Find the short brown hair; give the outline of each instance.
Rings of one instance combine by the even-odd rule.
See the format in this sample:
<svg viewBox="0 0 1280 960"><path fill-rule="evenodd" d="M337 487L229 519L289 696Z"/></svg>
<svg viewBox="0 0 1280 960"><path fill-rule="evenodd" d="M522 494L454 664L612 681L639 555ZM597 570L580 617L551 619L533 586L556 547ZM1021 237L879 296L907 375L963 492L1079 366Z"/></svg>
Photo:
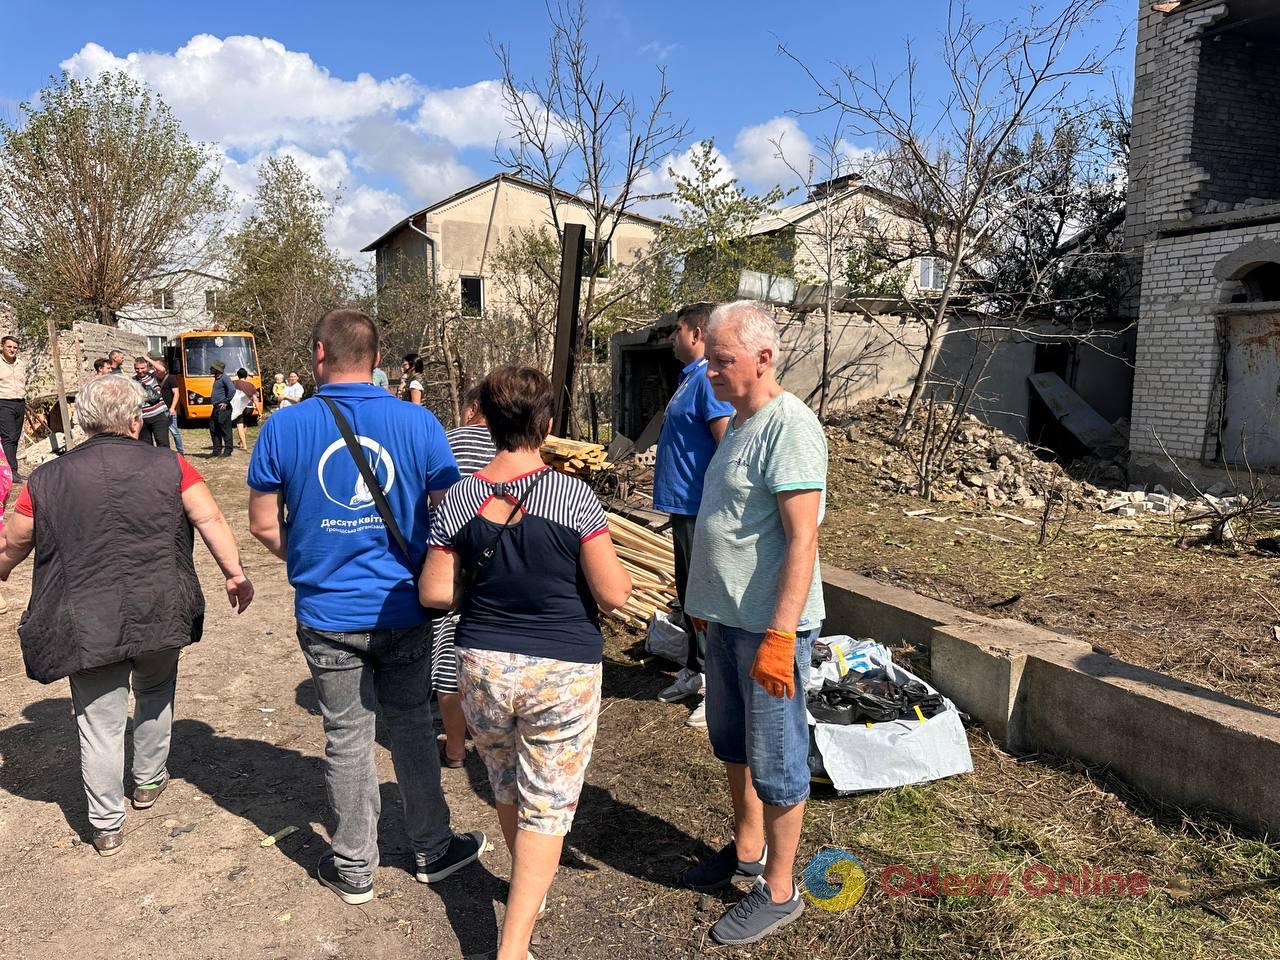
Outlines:
<svg viewBox="0 0 1280 960"><path fill-rule="evenodd" d="M463 397L462 406L463 410L474 408L480 410L480 398L483 382L478 382L468 388Z"/></svg>
<svg viewBox="0 0 1280 960"><path fill-rule="evenodd" d="M479 406L486 419L495 446L503 452L540 447L546 437L554 405L554 396L550 381L540 370L530 367L503 366L492 371L480 385Z"/></svg>
<svg viewBox="0 0 1280 960"><path fill-rule="evenodd" d="M677 322L682 324L689 330L701 328L705 329L711 313L716 306L713 302L700 301L684 305L678 309L676 316Z"/></svg>
<svg viewBox="0 0 1280 960"><path fill-rule="evenodd" d="M375 322L366 314L356 309L342 308L328 312L317 322L312 335L312 346L322 342L325 347L325 360L336 370L371 372L379 354L379 332Z"/></svg>

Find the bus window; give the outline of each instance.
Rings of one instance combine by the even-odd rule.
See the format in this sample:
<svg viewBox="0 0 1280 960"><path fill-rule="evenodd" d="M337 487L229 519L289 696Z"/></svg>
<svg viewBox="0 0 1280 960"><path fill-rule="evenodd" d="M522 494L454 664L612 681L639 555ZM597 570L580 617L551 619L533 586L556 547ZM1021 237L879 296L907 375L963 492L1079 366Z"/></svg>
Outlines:
<svg viewBox="0 0 1280 960"><path fill-rule="evenodd" d="M239 368L244 368L251 376L258 373L255 353L252 338L247 336L219 335L212 335L183 337L184 369L187 375L200 376L207 375L213 362L221 361L225 366L226 372L233 376Z"/></svg>

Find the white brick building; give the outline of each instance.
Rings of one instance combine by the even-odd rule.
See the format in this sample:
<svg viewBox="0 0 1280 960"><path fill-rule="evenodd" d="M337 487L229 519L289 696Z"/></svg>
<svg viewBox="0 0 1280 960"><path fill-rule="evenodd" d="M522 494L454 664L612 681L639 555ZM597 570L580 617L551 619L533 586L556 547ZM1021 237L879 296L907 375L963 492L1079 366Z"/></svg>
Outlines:
<svg viewBox="0 0 1280 960"><path fill-rule="evenodd" d="M1184 467L1197 470L1247 462L1251 467L1280 468L1280 4L1270 0L1140 0L1126 241L1142 261L1131 442L1137 472L1159 470L1168 463L1160 444Z"/></svg>

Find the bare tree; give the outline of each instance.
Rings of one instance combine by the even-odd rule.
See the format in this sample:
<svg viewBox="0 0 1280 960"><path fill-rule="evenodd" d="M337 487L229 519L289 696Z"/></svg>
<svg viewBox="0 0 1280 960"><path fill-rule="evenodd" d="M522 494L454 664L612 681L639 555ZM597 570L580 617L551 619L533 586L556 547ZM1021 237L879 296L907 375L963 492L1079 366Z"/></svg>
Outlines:
<svg viewBox="0 0 1280 960"><path fill-rule="evenodd" d="M841 134L841 119L837 119L836 130L818 141L817 150L809 156L803 169L786 158L781 139L772 141L781 160L803 184L806 192L805 215L794 225L796 279L819 285L823 318L821 360L818 386L818 416L826 421L832 378L833 305L835 285L848 276L850 258L858 247L865 206L856 182L860 178Z"/></svg>
<svg viewBox="0 0 1280 960"><path fill-rule="evenodd" d="M909 203L919 224L917 246L942 273L920 314L927 332L915 379L895 439L903 443L932 384L947 328L962 310L974 317L979 299L992 288L989 279L999 235L1015 227L1026 205L1041 199L1027 187L1036 165L1052 161L1053 131L1088 115L1091 106L1078 89L1078 80L1102 73L1120 41L1103 48L1082 45L1081 35L1107 4L1107 0L1067 0L1052 14L1033 8L1026 19L984 23L974 19L965 0L949 0L940 53L948 87L937 110L928 109L916 82L918 62L909 44L905 71L891 78L845 66L835 80L823 80L805 68L818 87L821 110L830 110L845 118L853 135L873 138L878 160L869 173L881 188ZM1044 286L1014 291L1026 309L1045 300ZM1043 259L1032 275L1044 281L1056 272L1052 263ZM1057 247L1039 246L1037 255ZM803 68L799 58L784 49Z"/></svg>
<svg viewBox="0 0 1280 960"><path fill-rule="evenodd" d="M588 42L585 0L547 0L550 31L546 69L542 75L525 81L516 74L509 45L495 47L502 67L506 108L515 135L496 149L499 164L540 186L548 198L550 225L561 243L565 205L585 205L588 224L587 287L580 308L577 354L583 360L590 347L593 322L634 295L633 285L616 270L605 280L614 233L629 214L653 195L645 192L653 167L683 142L688 132L685 124L672 119L669 109L670 92L664 71L658 70L657 86L646 102L608 82Z"/></svg>
<svg viewBox="0 0 1280 960"><path fill-rule="evenodd" d="M62 75L41 91L33 103L21 104L21 123L0 122L0 265L12 278L18 300L52 312L65 322L86 315L114 325L116 311L143 298L149 279L163 271L205 262L208 243L219 234L229 202L210 148L191 142L167 107L151 90L124 74L110 72L85 81Z"/></svg>

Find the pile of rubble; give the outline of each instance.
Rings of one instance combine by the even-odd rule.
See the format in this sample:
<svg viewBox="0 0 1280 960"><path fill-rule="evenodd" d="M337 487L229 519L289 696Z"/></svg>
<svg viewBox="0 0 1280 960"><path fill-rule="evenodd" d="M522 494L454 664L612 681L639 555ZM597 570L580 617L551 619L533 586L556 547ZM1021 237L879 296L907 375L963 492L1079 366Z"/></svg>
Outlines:
<svg viewBox="0 0 1280 960"><path fill-rule="evenodd" d="M974 415L966 415L948 452L946 472L934 482L934 498L945 502L981 498L993 506L1015 505L1042 510L1048 497L1068 501L1077 507L1095 507L1114 496L1106 485L1124 483L1124 468L1113 461L1077 465L1096 478L1099 485L1073 478L1059 463L1040 459L1033 448L978 420ZM902 401L889 398L879 398L859 405L845 435L857 450L861 437L872 436L887 445L902 414ZM883 453L870 457L868 463L878 471L880 487L904 492L915 488L918 481L912 461L901 451L888 445Z"/></svg>

